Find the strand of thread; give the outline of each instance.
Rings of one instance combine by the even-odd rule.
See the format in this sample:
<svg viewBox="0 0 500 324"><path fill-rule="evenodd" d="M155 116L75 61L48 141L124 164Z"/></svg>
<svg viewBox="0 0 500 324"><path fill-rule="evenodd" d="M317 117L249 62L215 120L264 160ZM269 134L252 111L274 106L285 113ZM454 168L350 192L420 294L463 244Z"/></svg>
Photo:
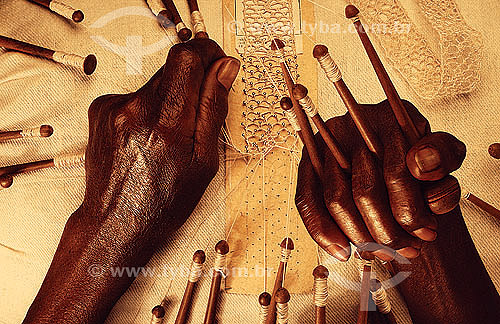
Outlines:
<svg viewBox="0 0 500 324"><path fill-rule="evenodd" d="M276 312L277 314L276 319L276 323L279 324L287 324L288 322L289 313L288 310L288 303L277 303L276 306Z"/></svg>
<svg viewBox="0 0 500 324"><path fill-rule="evenodd" d="M62 155L54 157L54 166L58 168L63 167L67 167L80 165L84 163L85 161L85 153L77 153L73 154L70 154Z"/></svg>
<svg viewBox="0 0 500 324"><path fill-rule="evenodd" d="M20 135L23 137L41 137L40 128L41 127L35 127L37 128L25 129L27 130L22 130Z"/></svg>
<svg viewBox="0 0 500 324"><path fill-rule="evenodd" d="M260 311L259 314L259 322L262 324L266 323L267 319L269 315L270 306L268 304L267 306L261 305Z"/></svg>
<svg viewBox="0 0 500 324"><path fill-rule="evenodd" d="M190 272L189 276L188 281L194 283L198 282L200 278L201 277L203 264L193 262L191 266Z"/></svg>
<svg viewBox="0 0 500 324"><path fill-rule="evenodd" d="M293 109L291 109L285 111L285 115L293 129L297 132L301 131L301 128L297 119L297 117Z"/></svg>
<svg viewBox="0 0 500 324"><path fill-rule="evenodd" d="M355 23L359 21L360 21L360 20L359 16L355 16L355 17L350 18L353 23Z"/></svg>
<svg viewBox="0 0 500 324"><path fill-rule="evenodd" d="M291 250L285 249L281 249L281 257L280 262L287 263L289 260L291 254Z"/></svg>
<svg viewBox="0 0 500 324"><path fill-rule="evenodd" d="M206 26L204 20L200 11L193 11L191 14L191 16L194 32L196 34L200 32L202 32L206 33Z"/></svg>
<svg viewBox="0 0 500 324"><path fill-rule="evenodd" d="M162 11L166 10L166 8L160 4L159 0L146 0L146 2L152 13L156 16Z"/></svg>
<svg viewBox="0 0 500 324"><path fill-rule="evenodd" d="M225 269L226 255L221 254L217 253L216 256L214 263L214 271L221 272L221 274L223 274L225 273Z"/></svg>
<svg viewBox="0 0 500 324"><path fill-rule="evenodd" d="M179 30L185 29L183 28L187 28L185 24L183 22L179 22L176 26L176 29L177 33L181 31Z"/></svg>
<svg viewBox="0 0 500 324"><path fill-rule="evenodd" d="M315 278L314 281L314 295L313 297L315 306L320 307L325 307L327 303L328 295L328 287L327 283L328 279L326 278Z"/></svg>
<svg viewBox="0 0 500 324"><path fill-rule="evenodd" d="M58 14L68 19L72 20L72 18L73 14L76 10L68 5L65 4L54 0L52 0L49 5L49 9Z"/></svg>
<svg viewBox="0 0 500 324"><path fill-rule="evenodd" d="M299 102L308 116L311 118L312 118L318 114L318 111L316 107L309 96L305 96L305 97L299 100Z"/></svg>
<svg viewBox="0 0 500 324"><path fill-rule="evenodd" d="M318 59L320 66L324 71L328 79L333 83L337 82L342 79L342 74L338 66L334 61L329 53Z"/></svg>
<svg viewBox="0 0 500 324"><path fill-rule="evenodd" d="M279 61L279 62L284 63L285 63L285 56L284 49L280 49L276 50L276 53L278 57ZM273 41L274 43L274 40Z"/></svg>
<svg viewBox="0 0 500 324"><path fill-rule="evenodd" d="M384 314L388 314L391 310L391 304L388 297L386 290L382 287L381 288L374 292L372 292L372 297L375 304L378 308L380 312Z"/></svg>
<svg viewBox="0 0 500 324"><path fill-rule="evenodd" d="M163 319L165 318L158 318L154 315L153 315L151 320L150 323L151 324L161 324L163 323Z"/></svg>
<svg viewBox="0 0 500 324"><path fill-rule="evenodd" d="M85 58L78 55L67 53L61 51L57 51L52 55L53 60L57 62L62 64L71 65L79 68L83 68L84 64Z"/></svg>

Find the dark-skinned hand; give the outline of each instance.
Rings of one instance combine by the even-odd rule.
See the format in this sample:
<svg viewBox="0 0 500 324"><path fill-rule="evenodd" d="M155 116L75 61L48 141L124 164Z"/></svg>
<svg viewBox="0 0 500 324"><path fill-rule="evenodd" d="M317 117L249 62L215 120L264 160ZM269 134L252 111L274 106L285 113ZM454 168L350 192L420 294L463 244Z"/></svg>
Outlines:
<svg viewBox="0 0 500 324"><path fill-rule="evenodd" d="M114 267L140 267L146 264L158 246L188 219L218 169L218 137L228 110L228 92L239 71L239 61L227 56L215 42L207 39L197 39L171 47L166 63L145 86L133 93L122 95L106 95L95 100L89 108L89 139L86 155L86 191L83 204L68 220L59 245L44 282L23 323L102 323L115 303L133 281L131 277L112 277L109 270Z"/></svg>
<svg viewBox="0 0 500 324"><path fill-rule="evenodd" d="M316 135L319 152L323 159L323 182L316 176L309 158L305 150L299 168L296 201L297 207L307 229L314 240L329 253L342 261L347 261L350 255L349 241L361 249L373 251L375 255L384 260L394 259L394 249L406 258L414 258L418 256L423 242L435 240L437 235L437 217L431 213L422 192L422 183L412 176L407 166L407 153L411 150L412 154L408 154L408 159L414 159L419 172L414 172L421 180L430 178L439 180L458 168L465 157L465 145L448 133L431 133L428 122L410 102L404 102L419 131L426 135L411 149L395 118L388 102L384 101L376 105L360 105L362 115L368 122L383 146L380 160L367 147L349 114L327 120L327 124L340 144L341 148L352 164L352 174L344 173L320 137Z"/></svg>

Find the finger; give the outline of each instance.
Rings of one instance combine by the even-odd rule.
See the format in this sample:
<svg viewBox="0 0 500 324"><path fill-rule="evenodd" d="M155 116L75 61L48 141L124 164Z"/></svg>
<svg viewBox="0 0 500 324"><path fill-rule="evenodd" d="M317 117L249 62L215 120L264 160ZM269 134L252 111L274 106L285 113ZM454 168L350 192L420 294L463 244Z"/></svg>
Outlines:
<svg viewBox="0 0 500 324"><path fill-rule="evenodd" d="M429 123L427 120L420 112L411 102L404 100L402 100L403 104L407 110L415 126L419 133L423 136L425 136L431 133L431 128Z"/></svg>
<svg viewBox="0 0 500 324"><path fill-rule="evenodd" d="M237 59L230 57L226 57L218 60L209 68L201 87L199 106L196 119L195 140L195 150L201 157L209 149L215 149L220 131L227 114L228 108L228 92L237 76L240 68L240 63Z"/></svg>
<svg viewBox="0 0 500 324"><path fill-rule="evenodd" d="M459 168L464 160L466 155L466 145L452 135L444 132L436 132L424 137L410 149L406 156L406 162L409 170L416 179L424 181L435 181L440 180Z"/></svg>
<svg viewBox="0 0 500 324"><path fill-rule="evenodd" d="M335 223L326 209L321 192L321 185L319 180L314 171L312 164L306 151L304 149L302 159L300 163L298 173L297 188L295 200L298 211L308 232L316 243L328 253L339 260L344 262L349 259L351 252L350 246L348 240Z"/></svg>
<svg viewBox="0 0 500 324"><path fill-rule="evenodd" d="M207 39L197 39L184 43L174 45L170 50L166 63L163 68L157 90L157 95L160 101L160 105L156 106L159 114L159 125L168 128L178 128L179 132L186 136L193 136L195 127L196 111L198 107L200 91L201 86L204 79L206 70L217 60L225 56L224 52L214 41Z"/></svg>
<svg viewBox="0 0 500 324"><path fill-rule="evenodd" d="M368 229L371 235L376 242L382 245L393 249L405 257L409 258L413 258L419 255L419 250L421 246L421 241L407 233L396 221L392 214L382 172L374 154L369 151L367 147L361 146L358 150L353 153L352 183L354 200L358 209L361 214Z"/></svg>
<svg viewBox="0 0 500 324"><path fill-rule="evenodd" d="M388 114L384 116L385 126L379 135L384 146L383 173L392 212L397 222L409 233L425 241L433 241L436 237L437 222L427 205L422 194L422 190L420 184L410 173L406 165L406 153L409 149L409 145L396 123L392 114ZM391 111L388 107L388 102L385 101L380 104L380 108L384 111Z"/></svg>

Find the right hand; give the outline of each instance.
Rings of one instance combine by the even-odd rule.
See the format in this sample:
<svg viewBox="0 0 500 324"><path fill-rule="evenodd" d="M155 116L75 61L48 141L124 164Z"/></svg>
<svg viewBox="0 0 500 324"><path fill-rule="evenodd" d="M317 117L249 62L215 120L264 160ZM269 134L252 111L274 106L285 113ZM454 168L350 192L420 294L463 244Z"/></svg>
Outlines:
<svg viewBox="0 0 500 324"><path fill-rule="evenodd" d="M341 261L347 261L350 255L349 241L362 250L367 250L383 260L390 261L396 256L395 251L407 258L418 257L423 241L435 241L437 234L437 224L436 215L432 214L422 194L421 180L439 180L460 167L465 157L466 149L464 144L448 133L431 133L428 122L411 103L403 101L420 133L427 134L412 149L408 157L415 160L413 164L421 167L417 175L418 179L414 179L407 166L407 157L410 147L399 126L387 101L375 105L360 105L361 112L379 138L383 147L383 156L381 162L368 149L349 114L327 120L327 124L352 165L352 175L343 172L319 135L315 135L319 153L323 158L323 182L316 175L306 150L299 165L296 198L297 208L310 235L324 250ZM374 247L367 243L378 243Z"/></svg>

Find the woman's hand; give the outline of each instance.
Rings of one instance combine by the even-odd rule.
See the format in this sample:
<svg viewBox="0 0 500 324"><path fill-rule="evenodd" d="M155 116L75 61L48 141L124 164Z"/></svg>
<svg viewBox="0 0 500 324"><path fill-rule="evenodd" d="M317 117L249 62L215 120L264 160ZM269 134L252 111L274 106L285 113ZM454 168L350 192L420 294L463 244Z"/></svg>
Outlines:
<svg viewBox="0 0 500 324"><path fill-rule="evenodd" d="M239 61L226 55L215 42L207 39L196 39L187 43L175 45L170 51L165 66L156 73L148 83L136 92L124 95L107 95L94 100L89 109L90 132L86 155L86 192L83 204L69 219L49 271L41 288L23 323L102 323L114 304L135 278L112 276L112 268L144 266L160 243L183 224L196 206L218 169L218 137L228 110L228 92L239 71ZM96 266L100 272L96 277Z"/></svg>

